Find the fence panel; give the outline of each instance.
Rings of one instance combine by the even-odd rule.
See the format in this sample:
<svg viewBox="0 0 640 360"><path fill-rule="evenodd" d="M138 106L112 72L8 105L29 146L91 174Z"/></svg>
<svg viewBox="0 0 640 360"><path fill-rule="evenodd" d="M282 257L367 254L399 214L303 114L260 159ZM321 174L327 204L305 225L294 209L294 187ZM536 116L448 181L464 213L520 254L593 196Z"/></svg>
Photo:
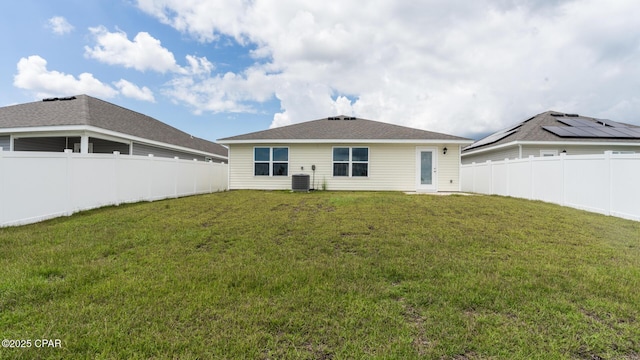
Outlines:
<svg viewBox="0 0 640 360"><path fill-rule="evenodd" d="M506 195L522 198L550 202L599 213L640 221L640 187L637 183L640 179L640 154L614 154L605 151L605 154L587 155L564 155L552 157L531 157L527 159L510 160L462 165L462 191L490 194Z"/></svg>
<svg viewBox="0 0 640 360"><path fill-rule="evenodd" d="M59 216L68 215L78 211L109 205L116 205L128 202L147 201L219 191L228 190L228 165L173 159L111 154L39 153L31 152L0 152L0 227L5 226L25 224Z"/></svg>
<svg viewBox="0 0 640 360"><path fill-rule="evenodd" d="M640 160L637 156L629 154L621 154L612 156L610 167L611 174L610 179L611 198L610 202L611 206L611 215L626 218L640 220Z"/></svg>
<svg viewBox="0 0 640 360"><path fill-rule="evenodd" d="M532 198L538 200L559 204L563 204L563 181L564 171L563 169L564 161L557 161L557 159L552 157L543 157L536 161L531 161L531 173L533 185L532 188L533 189Z"/></svg>

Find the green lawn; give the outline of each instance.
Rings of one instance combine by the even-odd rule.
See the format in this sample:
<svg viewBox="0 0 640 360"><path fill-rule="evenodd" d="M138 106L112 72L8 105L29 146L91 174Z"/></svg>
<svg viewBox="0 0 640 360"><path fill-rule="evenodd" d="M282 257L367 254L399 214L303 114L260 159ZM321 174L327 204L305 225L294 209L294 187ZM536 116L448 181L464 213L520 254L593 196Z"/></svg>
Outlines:
<svg viewBox="0 0 640 360"><path fill-rule="evenodd" d="M494 196L436 196L383 193L318 192L308 193L234 191L172 200L104 208L28 226L0 229L0 339L31 339L31 348L0 348L0 359L86 359L359 359L363 358L396 359L640 359L640 223L537 202ZM35 347L35 339L60 339L62 348Z"/></svg>

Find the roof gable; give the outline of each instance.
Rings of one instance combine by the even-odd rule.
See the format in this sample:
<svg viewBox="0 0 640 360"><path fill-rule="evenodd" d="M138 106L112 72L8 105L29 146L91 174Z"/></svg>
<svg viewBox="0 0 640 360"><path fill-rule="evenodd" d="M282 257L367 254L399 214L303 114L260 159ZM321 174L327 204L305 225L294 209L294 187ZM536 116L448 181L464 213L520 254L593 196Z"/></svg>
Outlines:
<svg viewBox="0 0 640 360"><path fill-rule="evenodd" d="M276 141L293 140L307 140L311 141L334 140L434 140L469 141L469 139L450 135L422 130L396 125L375 121L352 117L338 116L309 121L281 127L230 137L219 139L221 143L244 142L272 140Z"/></svg>
<svg viewBox="0 0 640 360"><path fill-rule="evenodd" d="M590 135L586 132L580 132L585 136L580 136L571 129L578 125L589 125L605 127L605 124L619 126L634 129L633 131L640 131L640 126L631 125L607 120L553 111L548 111L530 118L524 121L494 133L477 141L463 149L463 153L484 149L488 149L497 146L512 143L517 141L526 142L591 142L595 144L601 142L640 143L640 138L626 137L627 138L616 137L609 137ZM573 134L570 136L561 136L557 134Z"/></svg>
<svg viewBox="0 0 640 360"><path fill-rule="evenodd" d="M78 95L66 98L46 99L42 101L16 105L0 108L0 128L20 128L77 125L91 126L128 135L223 156L227 156L227 149L219 144L195 137L151 117L87 95Z"/></svg>

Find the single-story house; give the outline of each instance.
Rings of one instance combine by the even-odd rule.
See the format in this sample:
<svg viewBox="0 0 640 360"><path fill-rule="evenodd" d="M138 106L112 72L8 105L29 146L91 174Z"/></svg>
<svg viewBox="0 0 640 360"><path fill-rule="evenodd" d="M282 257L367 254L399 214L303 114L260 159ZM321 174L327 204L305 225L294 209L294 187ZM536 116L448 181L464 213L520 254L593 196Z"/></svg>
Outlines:
<svg viewBox="0 0 640 360"><path fill-rule="evenodd" d="M87 95L78 95L61 98L49 98L41 101L15 105L0 108L0 146L3 151L24 151L63 152L66 148L79 153L112 153L116 151L123 155L135 155L163 157L216 162L227 162L227 149L219 144L195 137L148 116Z"/></svg>
<svg viewBox="0 0 640 360"><path fill-rule="evenodd" d="M437 192L460 191L460 153L463 146L471 144L472 140L460 137L352 117L336 116L225 138L217 141L229 147L229 189L250 189L283 190L292 189L292 176L303 174L308 175L311 189L348 190L380 190Z"/></svg>
<svg viewBox="0 0 640 360"><path fill-rule="evenodd" d="M508 159L520 159L529 157L556 156L563 153L572 155L599 154L609 151L616 153L640 153L640 126L627 124L614 121L552 111L547 111L481 139L464 148L461 155L463 164L480 163L488 160L497 161Z"/></svg>

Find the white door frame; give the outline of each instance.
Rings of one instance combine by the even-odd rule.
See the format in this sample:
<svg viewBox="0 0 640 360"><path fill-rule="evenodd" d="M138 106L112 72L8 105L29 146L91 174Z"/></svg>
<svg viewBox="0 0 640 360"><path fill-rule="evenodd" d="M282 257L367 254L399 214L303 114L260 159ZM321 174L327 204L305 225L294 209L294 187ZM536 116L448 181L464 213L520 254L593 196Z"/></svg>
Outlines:
<svg viewBox="0 0 640 360"><path fill-rule="evenodd" d="M416 192L437 192L437 179L438 147L416 147L416 179L415 177L416 185ZM432 184L428 185L422 184L421 179L421 152L428 151L432 152Z"/></svg>

